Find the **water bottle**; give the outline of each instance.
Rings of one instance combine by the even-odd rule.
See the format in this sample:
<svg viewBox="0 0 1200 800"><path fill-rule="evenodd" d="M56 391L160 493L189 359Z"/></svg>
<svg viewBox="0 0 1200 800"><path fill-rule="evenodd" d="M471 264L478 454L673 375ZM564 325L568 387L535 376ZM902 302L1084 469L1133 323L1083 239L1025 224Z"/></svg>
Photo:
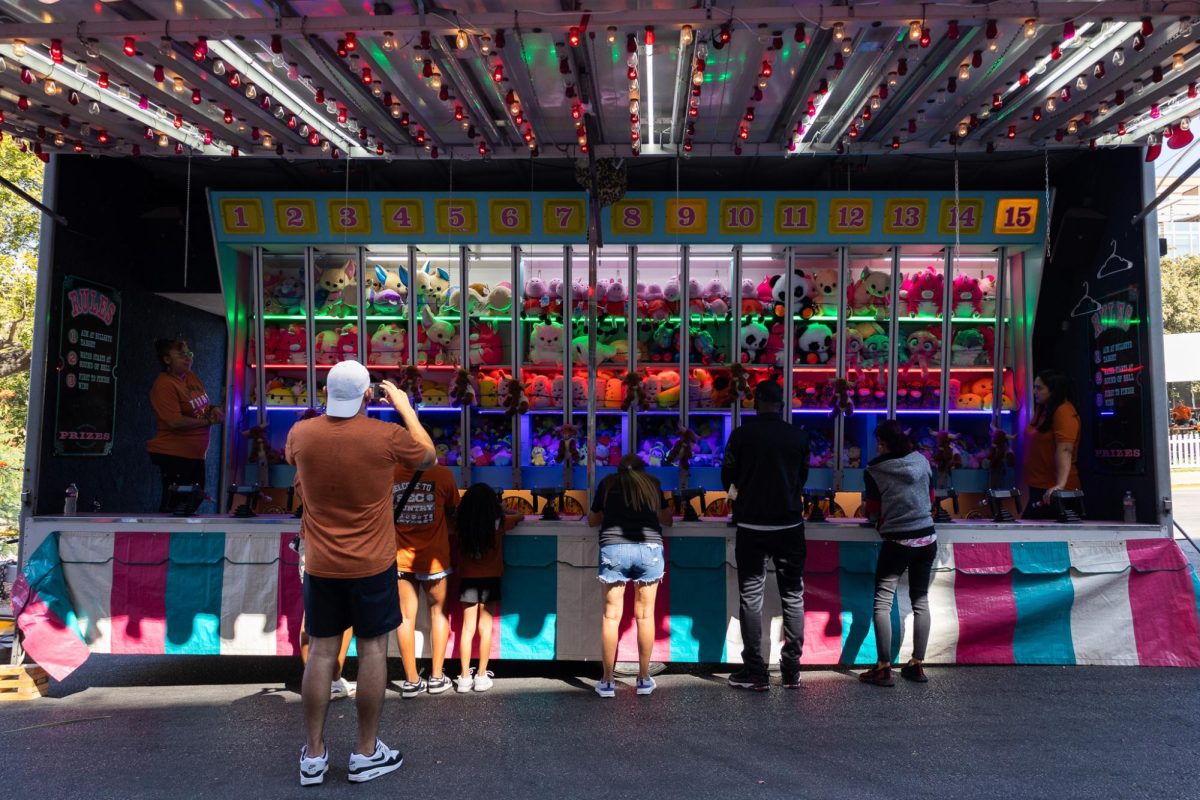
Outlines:
<svg viewBox="0 0 1200 800"><path fill-rule="evenodd" d="M65 493L64 510L64 515L70 516L77 514L77 505L79 492L76 484L72 483L67 488Z"/></svg>
<svg viewBox="0 0 1200 800"><path fill-rule="evenodd" d="M1136 506L1134 496L1130 490L1126 490L1122 501L1123 511L1123 521L1127 523L1137 523Z"/></svg>

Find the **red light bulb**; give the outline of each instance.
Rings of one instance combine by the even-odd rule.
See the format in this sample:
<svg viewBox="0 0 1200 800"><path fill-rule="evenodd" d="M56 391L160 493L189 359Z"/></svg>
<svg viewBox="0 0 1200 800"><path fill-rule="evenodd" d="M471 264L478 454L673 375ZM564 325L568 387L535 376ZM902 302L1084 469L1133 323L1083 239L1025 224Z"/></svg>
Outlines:
<svg viewBox="0 0 1200 800"><path fill-rule="evenodd" d="M908 122L907 130L909 134L915 134L917 131L917 123L916 119L910 119Z"/></svg>
<svg viewBox="0 0 1200 800"><path fill-rule="evenodd" d="M110 86L109 76L107 72L100 72L98 78L98 84L99 88L106 89Z"/></svg>
<svg viewBox="0 0 1200 800"><path fill-rule="evenodd" d="M1019 85L1023 87L1027 87L1029 85L1030 81L1028 74L1026 70L1022 69L1019 76Z"/></svg>
<svg viewBox="0 0 1200 800"><path fill-rule="evenodd" d="M212 131L205 129L203 137L203 141L205 145L211 145L213 141Z"/></svg>
<svg viewBox="0 0 1200 800"><path fill-rule="evenodd" d="M833 67L834 69L839 71L844 68L844 59L841 52L834 52Z"/></svg>
<svg viewBox="0 0 1200 800"><path fill-rule="evenodd" d="M745 121L750 122L754 121L754 111L753 107L747 107L744 117Z"/></svg>
<svg viewBox="0 0 1200 800"><path fill-rule="evenodd" d="M153 75L155 82L160 83L164 82L165 78L165 71L163 66L157 63L154 67Z"/></svg>
<svg viewBox="0 0 1200 800"><path fill-rule="evenodd" d="M183 127L183 118L181 114L176 114L173 121L174 127L178 129Z"/></svg>
<svg viewBox="0 0 1200 800"><path fill-rule="evenodd" d="M1052 60L1059 60L1061 57L1061 52L1060 43L1056 41L1052 43L1050 54Z"/></svg>
<svg viewBox="0 0 1200 800"><path fill-rule="evenodd" d="M362 67L361 72L361 77L362 83L366 85L370 85L373 81L372 74L370 67Z"/></svg>
<svg viewBox="0 0 1200 800"><path fill-rule="evenodd" d="M772 66L769 61L763 60L760 75L763 77L770 77L773 73Z"/></svg>
<svg viewBox="0 0 1200 800"><path fill-rule="evenodd" d="M50 46L50 53L53 63L58 64L62 64L63 60L63 51L61 39L52 39Z"/></svg>
<svg viewBox="0 0 1200 800"><path fill-rule="evenodd" d="M1010 140L1016 138L1017 130L1016 125L1010 125L1008 129L1007 136Z"/></svg>
<svg viewBox="0 0 1200 800"><path fill-rule="evenodd" d="M567 39L568 43L571 47L579 47L581 39L580 34L580 29L575 26L570 26Z"/></svg>
<svg viewBox="0 0 1200 800"><path fill-rule="evenodd" d="M223 119L226 124L233 124L234 117L231 109L225 108Z"/></svg>
<svg viewBox="0 0 1200 800"><path fill-rule="evenodd" d="M317 105L323 105L325 102L325 93L323 88L319 87L315 90L314 99L314 103Z"/></svg>
<svg viewBox="0 0 1200 800"><path fill-rule="evenodd" d="M994 93L992 101L992 108L999 111L1003 106L1003 101L1001 93Z"/></svg>
<svg viewBox="0 0 1200 800"><path fill-rule="evenodd" d="M802 22L796 25L794 32L794 41L803 44L807 41L805 25Z"/></svg>
<svg viewBox="0 0 1200 800"><path fill-rule="evenodd" d="M957 20L950 20L948 23L947 38L953 41L958 40L960 34L958 22Z"/></svg>
<svg viewBox="0 0 1200 800"><path fill-rule="evenodd" d="M107 144L109 141L109 134L104 130L98 131L98 141L102 144Z"/></svg>
<svg viewBox="0 0 1200 800"><path fill-rule="evenodd" d="M193 59L198 62L203 61L206 57L208 53L208 45L206 37L200 36L195 43L193 49ZM282 51L274 51L278 53Z"/></svg>
<svg viewBox="0 0 1200 800"><path fill-rule="evenodd" d="M1068 20L1064 23L1062 37L1064 41L1068 41L1074 37L1076 32L1075 26L1073 20Z"/></svg>
<svg viewBox="0 0 1200 800"><path fill-rule="evenodd" d="M1150 17L1146 17L1141 20L1141 36L1149 36L1153 33L1154 29L1151 18Z"/></svg>
<svg viewBox="0 0 1200 800"><path fill-rule="evenodd" d="M348 117L347 113L347 109L343 106L338 106L337 118L338 124L344 124Z"/></svg>
<svg viewBox="0 0 1200 800"><path fill-rule="evenodd" d="M817 111L814 100L811 97L808 101L806 110L807 116L812 117L816 116Z"/></svg>
<svg viewBox="0 0 1200 800"><path fill-rule="evenodd" d="M637 68L630 66L627 71L628 80L632 81L637 80L638 76Z"/></svg>
<svg viewBox="0 0 1200 800"><path fill-rule="evenodd" d="M136 40L132 37L124 37L123 50L124 54L129 57L135 56L137 51Z"/></svg>
<svg viewBox="0 0 1200 800"><path fill-rule="evenodd" d="M931 45L931 35L929 27L924 27L923 26L919 43L920 47L927 48Z"/></svg>
<svg viewBox="0 0 1200 800"><path fill-rule="evenodd" d="M356 33L351 31L345 34L345 48L349 51L355 51L357 47Z"/></svg>
<svg viewBox="0 0 1200 800"><path fill-rule="evenodd" d="M454 117L456 121L462 121L464 118L464 112L462 106L455 104Z"/></svg>
<svg viewBox="0 0 1200 800"><path fill-rule="evenodd" d="M1031 117L1034 122L1039 122L1042 118L1042 112L1041 107L1035 107L1032 112Z"/></svg>
<svg viewBox="0 0 1200 800"><path fill-rule="evenodd" d="M504 79L503 69L502 64L498 63L494 66L492 73L492 78L494 82L501 83Z"/></svg>
<svg viewBox="0 0 1200 800"><path fill-rule="evenodd" d="M1117 130L1118 135L1124 136L1126 133L1126 126L1124 122L1120 122L1118 125Z"/></svg>
<svg viewBox="0 0 1200 800"><path fill-rule="evenodd" d="M202 101L202 97L200 89L194 89L191 96L191 100L194 105L199 105Z"/></svg>
<svg viewBox="0 0 1200 800"><path fill-rule="evenodd" d="M892 140L891 147L894 150L899 150L901 145L899 136L894 136Z"/></svg>
<svg viewBox="0 0 1200 800"><path fill-rule="evenodd" d="M998 26L996 20L990 18L986 23L985 31L987 40L995 40L998 36Z"/></svg>
<svg viewBox="0 0 1200 800"><path fill-rule="evenodd" d="M973 68L977 68L981 67L982 63L982 50L975 50L972 54L971 64Z"/></svg>
<svg viewBox="0 0 1200 800"><path fill-rule="evenodd" d="M338 39L336 44L335 51L339 58L346 58L349 52L344 39Z"/></svg>

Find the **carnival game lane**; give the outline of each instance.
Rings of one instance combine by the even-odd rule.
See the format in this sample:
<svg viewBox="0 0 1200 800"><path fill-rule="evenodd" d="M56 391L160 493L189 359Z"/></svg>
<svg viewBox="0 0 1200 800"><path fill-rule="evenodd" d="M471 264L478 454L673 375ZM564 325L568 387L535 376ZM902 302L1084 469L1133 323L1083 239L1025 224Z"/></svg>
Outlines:
<svg viewBox="0 0 1200 800"><path fill-rule="evenodd" d="M44 700L0 704L0 750L4 755L4 786L16 798L344 797L491 798L880 798L913 797L1179 798L1196 796L1195 766L1200 750L1193 724L1200 709L1200 670L1139 668L984 667L932 668L926 686L902 682L892 689L861 685L847 672L805 671L803 689L755 694L727 689L723 674L700 671L665 674L652 697L637 697L627 679L613 701L593 694L593 665L519 665L524 677L509 677L517 666L501 664L495 688L486 694L425 696L405 701L389 690L382 736L406 755L401 771L360 787L346 783L345 762L355 734L352 702L339 699L331 707L328 741L334 758L325 786L302 790L296 783L301 721L296 664L268 658L95 657Z"/></svg>

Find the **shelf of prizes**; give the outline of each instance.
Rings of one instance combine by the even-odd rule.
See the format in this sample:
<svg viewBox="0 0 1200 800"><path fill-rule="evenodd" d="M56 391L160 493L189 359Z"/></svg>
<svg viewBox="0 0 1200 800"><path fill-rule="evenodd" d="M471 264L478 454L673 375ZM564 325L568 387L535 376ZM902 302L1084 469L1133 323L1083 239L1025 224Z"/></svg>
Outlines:
<svg viewBox="0 0 1200 800"><path fill-rule="evenodd" d="M757 235L733 236L724 225L690 234L670 225L681 207L665 196L628 197L601 215L608 242L593 254L578 234L544 230L563 211L538 194L520 208L548 211L541 233L505 235L492 197L471 197L476 232L443 231L440 214L463 212L434 196L408 204L382 196L317 198L312 208L330 209L305 236L283 238L288 199L257 197L262 234L239 235L228 205L251 200L213 195L215 227L233 333L229 373L229 483L290 487L292 474L280 458L290 425L322 409L327 371L343 358L363 361L375 380L391 380L409 392L436 444L439 461L453 470L463 486L482 480L499 488L586 492L628 453L639 453L667 490L685 490L720 509L720 465L729 433L753 410L752 389L760 380L780 381L790 401L784 416L811 433L809 488L817 492L861 492L864 465L874 456L874 426L889 415L902 419L946 486L966 494L1013 485L1014 440L1027 404L1027 309L1042 266L1036 231L1012 238L981 217L999 212L1003 198L959 201L977 226L971 231L907 236L874 219L864 233L836 227L837 200L817 193L811 205L794 205L827 220L808 235L785 235L760 224ZM336 228L344 202L370 219L373 209L405 209L410 221L425 214L425 238L402 235L387 225L352 234ZM754 213L779 220L784 197L758 197ZM706 215L728 207L728 197L717 194L698 209ZM382 403L368 410L374 417L395 418ZM621 228L635 210L643 230ZM846 499L834 509L851 515L858 503ZM922 208L944 207L947 199L930 196Z"/></svg>

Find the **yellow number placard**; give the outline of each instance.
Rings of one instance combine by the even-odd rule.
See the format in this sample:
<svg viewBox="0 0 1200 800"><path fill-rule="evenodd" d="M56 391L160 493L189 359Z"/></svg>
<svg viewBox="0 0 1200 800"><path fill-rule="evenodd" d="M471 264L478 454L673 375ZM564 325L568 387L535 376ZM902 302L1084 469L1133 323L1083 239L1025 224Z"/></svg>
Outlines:
<svg viewBox="0 0 1200 800"><path fill-rule="evenodd" d="M682 234L703 235L707 233L707 200L700 198L682 198L678 199L668 199L666 205L666 233L671 234Z"/></svg>
<svg viewBox="0 0 1200 800"><path fill-rule="evenodd" d="M367 199L359 198L351 199L337 199L328 201L328 209L331 232L337 234L363 235L371 233L370 204Z"/></svg>
<svg viewBox="0 0 1200 800"><path fill-rule="evenodd" d="M584 200L564 198L556 198L543 200L543 233L548 236L582 236L586 231L586 205Z"/></svg>
<svg viewBox="0 0 1200 800"><path fill-rule="evenodd" d="M942 199L939 212L938 233L942 235L953 235L957 226L959 235L972 235L979 234L982 229L984 203L982 199L969 199L959 198L957 207L953 198Z"/></svg>
<svg viewBox="0 0 1200 800"><path fill-rule="evenodd" d="M905 235L924 234L927 225L928 215L928 198L889 198L885 203L883 222L883 230L885 234Z"/></svg>
<svg viewBox="0 0 1200 800"><path fill-rule="evenodd" d="M1035 198L1022 198L1018 199L1002 199L998 201L994 226L994 233L1002 235L1031 234L1036 230L1039 201Z"/></svg>
<svg viewBox="0 0 1200 800"><path fill-rule="evenodd" d="M491 233L495 235L529 235L531 231L531 202L527 199L501 199L489 201L489 212Z"/></svg>
<svg viewBox="0 0 1200 800"><path fill-rule="evenodd" d="M837 198L830 201L829 216L829 230L830 234L851 235L864 235L870 232L872 224L872 200L868 198Z"/></svg>
<svg viewBox="0 0 1200 800"><path fill-rule="evenodd" d="M316 234L318 230L317 214L315 201L311 199L277 199L273 201L276 230L281 235L307 235Z"/></svg>
<svg viewBox="0 0 1200 800"><path fill-rule="evenodd" d="M649 199L627 199L613 204L611 208L611 227L613 235L645 235L653 233L653 201Z"/></svg>
<svg viewBox="0 0 1200 800"><path fill-rule="evenodd" d="M774 233L783 235L812 234L816 232L817 224L817 209L818 205L816 199L796 198L781 198L776 201L774 213Z"/></svg>
<svg viewBox="0 0 1200 800"><path fill-rule="evenodd" d="M478 216L476 200L469 198L449 199L449 198L435 200L435 228L437 233L444 235L455 234L476 235L478 231Z"/></svg>
<svg viewBox="0 0 1200 800"><path fill-rule="evenodd" d="M381 202L383 231L388 234L415 235L424 234L425 228L423 215L424 205L422 201L417 199L386 199Z"/></svg>
<svg viewBox="0 0 1200 800"><path fill-rule="evenodd" d="M721 200L719 215L719 233L723 235L760 234L762 229L762 200L757 198L730 198Z"/></svg>
<svg viewBox="0 0 1200 800"><path fill-rule="evenodd" d="M260 198L228 198L220 201L220 207L223 229L226 234L242 235L247 234L265 234L265 228L263 208Z"/></svg>

